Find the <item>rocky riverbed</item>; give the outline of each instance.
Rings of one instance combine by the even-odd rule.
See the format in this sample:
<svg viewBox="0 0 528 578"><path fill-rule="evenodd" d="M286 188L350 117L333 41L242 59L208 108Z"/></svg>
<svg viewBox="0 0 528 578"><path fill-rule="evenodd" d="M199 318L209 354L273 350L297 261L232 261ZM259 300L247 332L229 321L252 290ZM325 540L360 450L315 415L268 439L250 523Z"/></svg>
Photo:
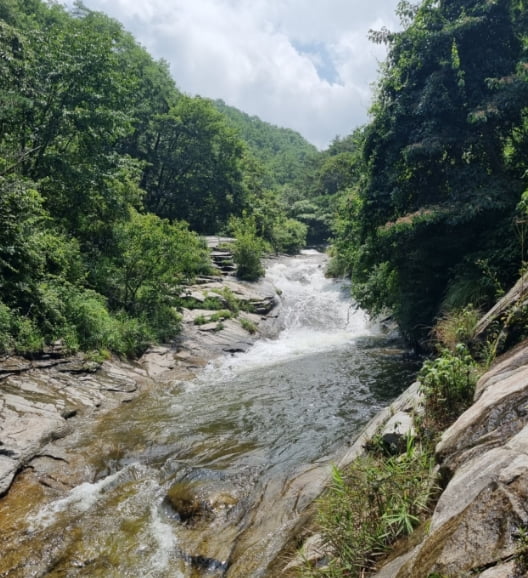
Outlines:
<svg viewBox="0 0 528 578"><path fill-rule="evenodd" d="M59 343L38 359L7 358L0 361L0 494L0 513L4 546L0 560L0 574L23 567L22 577L29 574L28 566L20 566L35 546L31 539L17 539L20 520L28 514L32 503L45 495L54 500L85 482L114 479L108 468L114 454L116 463L127 463L119 444L106 438L101 422L122 418L123 408L160 387L176 391L179 384L196 376L213 357L246 350L260 336L272 333L278 300L274 286L237 283L231 276L205 279L186 291L190 306L183 310L183 332L173 344L151 348L135 364L112 359L99 364L83 356L64 357ZM512 578L526 575L526 534L528 526L528 341L522 342L499 358L478 383L474 404L444 434L436 450L445 488L428 524L414 539L402 545L376 576L380 578L440 576L480 576L484 578ZM366 441L381 428L390 432L406 423L420 396L416 383L388 408L378 414L341 459L342 466L362 453ZM282 494L290 497L300 515L292 521L289 534L296 544L309 526L310 503L323 488L329 472L327 465L317 470L318 482L314 483L314 469L298 475ZM506 315L526 310L525 279L481 322L479 334ZM234 298L241 304L237 313L218 317L218 309L209 309L211 298L225 300L226 310ZM268 576L288 575L293 563L280 554L268 568ZM38 560L47 568L57 557L58 545L44 541ZM320 557L316 535L305 543L304 556L312 559ZM144 453L147 460L165 459L138 441L133 450ZM221 510L231 511L232 495L219 493ZM252 534L238 546L246 553L256 541ZM171 489L166 496L176 502L182 498ZM231 569L234 575L252 575L237 571L236 563ZM256 525L266 528L268 517ZM99 451L104 460L92 459ZM273 544L274 550L280 551L281 544ZM156 451L165 451L162 443ZM274 517L268 508L264 514Z"/></svg>
<svg viewBox="0 0 528 578"><path fill-rule="evenodd" d="M521 578L528 575L528 339L525 339L499 356L477 383L473 404L443 434L436 448L436 455L443 491L429 520L407 540L398 544L378 571L372 574L373 578L462 578L472 576L483 578ZM508 343L509 339L526 333L525 320L528 301L526 274L498 304L484 316L477 326L476 336L485 341L490 330L503 327L499 337L502 343ZM365 452L365 445L375 432L391 432L395 421L401 425L410 422L408 415L420 410L419 384L413 384L390 408L379 413L366 428L344 457L340 465L346 465ZM278 568L277 575L288 575L285 570L309 559L315 564L324 560L327 553L318 534L314 533L306 539L302 548L303 558Z"/></svg>
<svg viewBox="0 0 528 578"><path fill-rule="evenodd" d="M47 349L37 360L12 357L0 358L0 496L7 493L17 474L29 469L43 485L60 485L67 482L53 480L50 466L64 460L56 442L75 433L77 428L88 420L93 421L107 412L156 387L164 387L176 381L191 378L214 357L227 353L246 351L263 332L267 334L271 331L273 311L278 302L275 290L270 284L250 284L237 282L232 276L218 276L200 280L199 284L187 288L186 295L192 308L182 308L183 328L174 343L150 348L140 359L133 363L114 358L98 363L84 355L64 356L60 342ZM216 319L217 310L206 309L208 298L223 301L235 302L243 311L224 319ZM197 318L206 322L196 323Z"/></svg>

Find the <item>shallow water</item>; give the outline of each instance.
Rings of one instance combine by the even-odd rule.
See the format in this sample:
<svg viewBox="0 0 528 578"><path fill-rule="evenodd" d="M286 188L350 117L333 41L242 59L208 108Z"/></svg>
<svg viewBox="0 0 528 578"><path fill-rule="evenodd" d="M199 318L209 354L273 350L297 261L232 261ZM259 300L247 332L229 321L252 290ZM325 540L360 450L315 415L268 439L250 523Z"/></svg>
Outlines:
<svg viewBox="0 0 528 578"><path fill-rule="evenodd" d="M25 560L11 576L134 576L171 577L212 576L247 577L267 576L267 569L301 513L320 490L328 469L368 420L410 384L416 367L394 336L388 336L351 305L346 284L323 278L324 257L315 251L275 262L268 268L267 279L275 284L281 295L278 337L257 342L249 352L215 361L194 381L178 383L125 406L78 440L83 452L89 456L91 482L80 484L61 497L27 510L26 528L16 547Z"/></svg>

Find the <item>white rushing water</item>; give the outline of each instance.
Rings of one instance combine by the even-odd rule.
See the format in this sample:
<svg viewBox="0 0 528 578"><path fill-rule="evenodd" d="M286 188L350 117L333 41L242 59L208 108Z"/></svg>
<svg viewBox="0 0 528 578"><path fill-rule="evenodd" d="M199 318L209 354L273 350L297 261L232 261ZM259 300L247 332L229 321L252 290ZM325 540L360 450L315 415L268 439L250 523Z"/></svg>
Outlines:
<svg viewBox="0 0 528 578"><path fill-rule="evenodd" d="M48 556L58 560L59 575L119 577L123 576L255 578L268 575L266 567L278 550L295 518L309 502L321 482L320 469L329 466L360 428L408 384L412 369L403 363L399 344L386 335L351 303L346 282L324 278L325 256L311 250L297 257L276 259L269 264L265 283L272 283L280 294L279 333L274 339L260 339L247 353L230 355L208 367L196 380L164 389L120 408L118 417L100 433L108 452L94 457L96 475L92 482L80 485L33 516L29 529L32 539L47 540L60 534ZM186 522L166 498L175 487L190 504L199 503L206 513Z"/></svg>
<svg viewBox="0 0 528 578"><path fill-rule="evenodd" d="M278 292L280 301L279 334L275 339L261 339L247 352L224 359L221 363L224 369L245 371L328 351L333 351L345 347L359 337L380 335L379 326L369 320L368 316L351 301L349 284L342 280L331 279L325 276L326 257L315 250L306 250L299 256L274 260L268 267L266 273L266 281L271 282Z"/></svg>

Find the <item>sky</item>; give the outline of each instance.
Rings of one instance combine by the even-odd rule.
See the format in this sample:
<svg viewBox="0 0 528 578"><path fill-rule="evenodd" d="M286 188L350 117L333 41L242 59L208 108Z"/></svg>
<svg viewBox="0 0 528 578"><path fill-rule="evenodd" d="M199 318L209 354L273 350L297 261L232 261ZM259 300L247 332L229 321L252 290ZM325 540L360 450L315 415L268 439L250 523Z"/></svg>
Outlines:
<svg viewBox="0 0 528 578"><path fill-rule="evenodd" d="M224 100L228 104L270 123L297 131L320 149L325 149L336 136L344 137L368 121L368 111L372 100L373 86L379 75L379 65L385 57L385 48L368 41L368 30L386 27L392 30L399 28L395 10L398 0L83 0L84 5L91 9L103 12L119 21L154 58L167 60L178 88L186 94ZM66 0L66 5L71 5L74 0Z"/></svg>

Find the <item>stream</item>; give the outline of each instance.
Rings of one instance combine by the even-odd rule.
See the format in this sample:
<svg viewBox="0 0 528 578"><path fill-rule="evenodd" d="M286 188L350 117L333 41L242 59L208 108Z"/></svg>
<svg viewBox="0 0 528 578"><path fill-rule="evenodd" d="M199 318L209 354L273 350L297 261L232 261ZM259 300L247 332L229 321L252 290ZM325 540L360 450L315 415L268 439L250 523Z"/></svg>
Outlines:
<svg viewBox="0 0 528 578"><path fill-rule="evenodd" d="M248 352L224 357L209 364L194 381L176 383L137 399L80 432L75 439L76 451L84 455L85 481L54 498L43 499L26 508L17 543L8 550L25 559L18 572L0 571L0 576L61 576L178 578L182 577L275 578L269 567L294 528L297 518L321 491L332 463L336 462L366 423L412 382L417 366L395 335L384 330L351 304L346 283L324 278L324 255L308 250L300 256L273 260L267 270L267 282L273 282L281 297L275 337L258 341Z"/></svg>

